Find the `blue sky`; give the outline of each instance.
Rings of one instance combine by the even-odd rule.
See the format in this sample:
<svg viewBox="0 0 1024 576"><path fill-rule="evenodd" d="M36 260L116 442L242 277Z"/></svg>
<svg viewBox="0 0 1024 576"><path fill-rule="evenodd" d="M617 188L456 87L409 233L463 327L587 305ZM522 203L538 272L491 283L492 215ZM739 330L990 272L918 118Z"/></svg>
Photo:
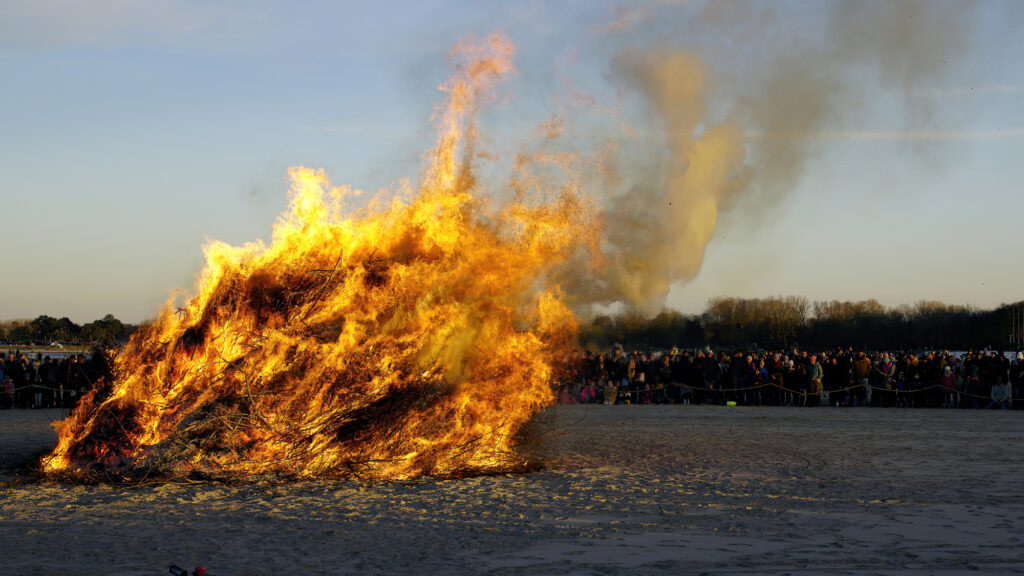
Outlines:
<svg viewBox="0 0 1024 576"><path fill-rule="evenodd" d="M503 102L482 117L489 144L505 159L532 136L534 127L580 92L596 103L573 123L575 146L584 149L629 123L642 139L653 122L615 77L610 62L622 50L671 46L697 53L714 75L709 114L716 120L731 117L740 102L758 97L751 82L774 62L797 53L813 59L837 42L828 21L848 6L833 2L726 2L733 18L724 24L698 1L607 4L595 2L196 2L181 0L13 1L0 4L0 202L4 223L0 319L65 316L82 323L111 313L128 322L154 317L172 289L192 289L207 238L239 243L269 236L272 223L286 205L288 165L323 167L334 182L372 191L417 174L421 155L433 142L430 115L448 70L446 54L460 38L502 31L516 47L516 74L505 87ZM870 57L821 61L845 86L833 112L815 127L794 182L768 204L741 197L722 218L697 278L674 286L666 304L687 312L700 311L711 296L802 295L814 300L877 298L887 306L927 299L986 307L1022 298L1024 267L1019 265L1024 209L1024 40L1018 32L1024 18L1019 2L936 2L924 5L948 13L936 21L934 35L951 34L949 54L912 42L878 63ZM747 125L752 148L770 137Z"/></svg>

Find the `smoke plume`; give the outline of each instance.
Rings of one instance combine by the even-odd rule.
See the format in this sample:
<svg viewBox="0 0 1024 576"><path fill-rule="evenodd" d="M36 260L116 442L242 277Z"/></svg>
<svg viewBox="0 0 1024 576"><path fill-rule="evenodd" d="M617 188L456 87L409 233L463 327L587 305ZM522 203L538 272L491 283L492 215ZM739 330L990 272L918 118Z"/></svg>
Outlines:
<svg viewBox="0 0 1024 576"><path fill-rule="evenodd" d="M617 25L595 26L603 42L628 45L611 59L612 78L626 93L637 95L653 118L643 136L628 140L621 148L637 147L632 156L651 160L641 171L620 167L604 208L604 267L585 292L590 301L605 304L619 302L649 315L661 309L671 285L696 278L723 212L731 211L744 228L756 226L798 183L809 160L819 151L825 131L836 135L835 123L857 122L859 114L872 105L873 91L902 95L905 123L927 120L930 110L908 96L915 90L941 80L969 44L977 3L915 0L842 1L830 4L822 15L780 13L774 5L737 0L709 2L703 6L665 4L633 14L627 8L612 9ZM653 37L658 45L637 48Z"/></svg>

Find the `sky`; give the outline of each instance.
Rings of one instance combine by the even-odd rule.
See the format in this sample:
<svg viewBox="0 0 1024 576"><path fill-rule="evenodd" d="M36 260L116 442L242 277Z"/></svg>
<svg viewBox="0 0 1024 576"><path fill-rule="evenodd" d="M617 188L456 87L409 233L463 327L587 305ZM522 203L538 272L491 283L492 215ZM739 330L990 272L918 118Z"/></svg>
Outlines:
<svg viewBox="0 0 1024 576"><path fill-rule="evenodd" d="M1024 165L1024 3L1009 1L657 1L640 3L564 2L331 2L143 0L9 0L0 4L0 211L4 221L0 320L51 315L85 323L109 313L131 323L155 317L173 291L191 291L203 263L203 244L214 239L236 244L269 238L273 222L287 206L288 166L323 168L334 182L374 192L417 177L434 136L430 118L448 72L451 46L465 38L500 32L515 46L515 74L480 120L486 143L500 167L537 137L537 126L553 115L566 119L565 145L584 152L615 142L625 187L649 179L668 149L665 118L656 113L651 90L631 73L632 54L687 53L701 61L705 113L691 130L697 141L721 123L741 127L750 185L718 206L718 219L693 273L678 273L660 304L688 313L700 312L714 296L757 297L800 295L813 301L877 299L888 307L928 300L986 308L1022 299L1024 269L1021 265ZM615 212L629 193L612 188L595 193L607 208L609 226L620 225Z"/></svg>

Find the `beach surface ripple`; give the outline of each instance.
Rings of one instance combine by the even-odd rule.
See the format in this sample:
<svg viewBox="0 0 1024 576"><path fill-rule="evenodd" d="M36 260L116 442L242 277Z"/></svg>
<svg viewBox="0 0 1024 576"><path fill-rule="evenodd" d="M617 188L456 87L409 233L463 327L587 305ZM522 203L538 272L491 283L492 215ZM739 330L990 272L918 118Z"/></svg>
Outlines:
<svg viewBox="0 0 1024 576"><path fill-rule="evenodd" d="M303 482L288 484L162 483L137 486L85 486L23 480L22 467L56 442L50 422L63 416L60 411L0 411L0 532L6 574L166 575L168 565L205 566L211 574L405 574L409 573L578 574L1024 574L1024 413L948 410L755 408L703 406L557 406L541 414L532 425L533 448L549 463L544 471L526 474L395 483Z"/></svg>

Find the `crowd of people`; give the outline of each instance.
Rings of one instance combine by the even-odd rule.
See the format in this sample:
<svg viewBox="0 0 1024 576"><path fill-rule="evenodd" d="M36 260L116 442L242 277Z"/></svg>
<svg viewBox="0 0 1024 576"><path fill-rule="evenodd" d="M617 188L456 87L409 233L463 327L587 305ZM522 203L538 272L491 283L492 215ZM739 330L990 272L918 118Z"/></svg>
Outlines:
<svg viewBox="0 0 1024 576"><path fill-rule="evenodd" d="M69 354L59 358L55 356L44 356L41 352L33 356L16 350L10 350L6 352L0 352L0 409L21 408L71 408L90 389L92 380L85 359L82 355Z"/></svg>
<svg viewBox="0 0 1024 576"><path fill-rule="evenodd" d="M967 353L899 351L858 352L850 348L813 352L802 349L745 351L679 350L649 353L634 351L630 353L618 347L605 353L577 352L568 359L565 377L559 382L558 399L559 403L642 404L713 404L789 406L849 406L963 408L1024 408L1024 352L1011 357L999 351L972 351Z"/></svg>
<svg viewBox="0 0 1024 576"><path fill-rule="evenodd" d="M1024 408L1024 351L1010 358L1002 352L974 351L963 354L944 352L887 351L865 352L849 348L812 352L802 349L746 351L679 350L648 353L617 348L604 353L576 352L567 360L563 378L558 383L558 402L565 404L711 404L793 406L873 406L967 408ZM83 356L69 354L60 358L9 351L0 353L0 408L71 408L90 388L94 379Z"/></svg>

